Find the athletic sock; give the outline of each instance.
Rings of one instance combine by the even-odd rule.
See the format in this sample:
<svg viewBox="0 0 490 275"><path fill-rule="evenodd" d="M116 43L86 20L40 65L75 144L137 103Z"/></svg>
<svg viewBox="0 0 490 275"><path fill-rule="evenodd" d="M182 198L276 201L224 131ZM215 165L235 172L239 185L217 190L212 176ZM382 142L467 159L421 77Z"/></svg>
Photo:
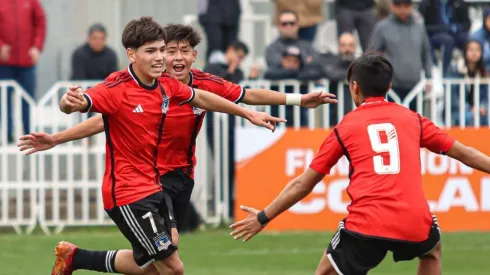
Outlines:
<svg viewBox="0 0 490 275"><path fill-rule="evenodd" d="M117 273L115 266L115 258L118 250L106 251L94 251L86 250L78 248L73 257L73 269L76 270L80 269L84 270L88 270L100 272L111 273Z"/></svg>

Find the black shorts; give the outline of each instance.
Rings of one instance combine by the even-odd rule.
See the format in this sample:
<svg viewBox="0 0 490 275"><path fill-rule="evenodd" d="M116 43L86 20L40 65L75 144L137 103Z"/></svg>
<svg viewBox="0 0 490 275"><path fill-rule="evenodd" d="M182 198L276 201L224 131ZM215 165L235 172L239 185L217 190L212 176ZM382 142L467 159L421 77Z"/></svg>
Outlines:
<svg viewBox="0 0 490 275"><path fill-rule="evenodd" d="M160 177L160 181L163 187L163 191L165 195L165 199L167 206L170 211L171 215L171 226L177 229L177 225L182 224L185 219L188 210L192 192L194 185L194 180L181 169L176 169L165 174Z"/></svg>
<svg viewBox="0 0 490 275"><path fill-rule="evenodd" d="M131 204L112 208L107 212L122 233L131 244L135 261L143 269L154 261L162 260L168 257L178 249L171 243L170 224L169 212L165 203L163 192L159 192Z"/></svg>
<svg viewBox="0 0 490 275"><path fill-rule="evenodd" d="M340 222L338 231L335 234L326 252L331 263L339 275L343 274L347 275L363 275L378 265L384 258L389 250L392 252L394 261L407 261L424 255L431 251L440 242L440 230L438 224L437 219L433 214L433 223L427 238L424 242L409 242L365 236L348 230L344 228L344 221Z"/></svg>

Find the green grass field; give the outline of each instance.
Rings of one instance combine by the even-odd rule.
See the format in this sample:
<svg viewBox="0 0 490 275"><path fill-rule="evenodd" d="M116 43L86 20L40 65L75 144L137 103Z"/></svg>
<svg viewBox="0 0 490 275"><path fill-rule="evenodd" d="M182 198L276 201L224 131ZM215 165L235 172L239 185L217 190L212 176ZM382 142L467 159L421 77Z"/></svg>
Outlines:
<svg viewBox="0 0 490 275"><path fill-rule="evenodd" d="M276 275L313 274L319 260L331 237L332 233L308 233L302 232L294 233L266 234L259 236L247 243L236 241L228 236L229 230L213 230L212 231L183 235L181 240L180 253L185 264L186 274L207 275L247 275L251 274ZM11 275L40 275L49 274L54 260L53 249L59 239L73 242L84 248L97 249L113 249L128 248L128 243L119 233L110 228L70 232L55 236L34 235L30 236L20 236L12 234L0 235L0 274ZM490 233L458 233L443 235L443 275L472 275L490 274ZM416 266L416 261L405 263L394 264L389 253L384 262L369 274L415 274ZM77 270L76 275L87 275L96 273Z"/></svg>

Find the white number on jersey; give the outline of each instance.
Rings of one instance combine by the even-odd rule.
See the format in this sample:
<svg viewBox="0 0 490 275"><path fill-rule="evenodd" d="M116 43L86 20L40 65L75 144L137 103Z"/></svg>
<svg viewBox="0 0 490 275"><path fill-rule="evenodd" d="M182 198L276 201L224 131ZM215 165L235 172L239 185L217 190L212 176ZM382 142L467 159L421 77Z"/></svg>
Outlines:
<svg viewBox="0 0 490 275"><path fill-rule="evenodd" d="M379 154L384 153L389 153L389 164L385 165L383 162L383 157L379 155L373 157L374 171L378 174L398 174L400 170L400 158L399 147L396 129L393 124L389 123L382 123L380 124L373 124L368 126L367 128L371 145L373 150L374 151ZM387 143L381 143L380 132L385 132L387 137Z"/></svg>

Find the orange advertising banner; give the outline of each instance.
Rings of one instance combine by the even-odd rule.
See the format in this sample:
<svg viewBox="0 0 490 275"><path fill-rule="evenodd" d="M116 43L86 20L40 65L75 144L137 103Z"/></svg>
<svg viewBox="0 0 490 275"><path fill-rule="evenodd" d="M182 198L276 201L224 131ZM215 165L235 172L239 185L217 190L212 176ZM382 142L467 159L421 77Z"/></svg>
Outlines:
<svg viewBox="0 0 490 275"><path fill-rule="evenodd" d="M238 221L247 215L239 209L240 204L262 209L274 199L289 181L303 172L309 165L323 141L331 131L322 129L314 130L283 130L271 135L262 134L255 129L242 129L237 131L237 159L235 195L235 217ZM461 231L490 231L490 175L474 170L453 159L421 149L421 170L426 198L433 213L437 215L442 230L446 232ZM333 169L331 175L327 175L314 189L311 194L285 212L267 226L266 230L336 230L339 222L347 215L346 207L350 202L347 194L349 163L344 156ZM490 129L451 129L446 131L463 143L490 155Z"/></svg>

